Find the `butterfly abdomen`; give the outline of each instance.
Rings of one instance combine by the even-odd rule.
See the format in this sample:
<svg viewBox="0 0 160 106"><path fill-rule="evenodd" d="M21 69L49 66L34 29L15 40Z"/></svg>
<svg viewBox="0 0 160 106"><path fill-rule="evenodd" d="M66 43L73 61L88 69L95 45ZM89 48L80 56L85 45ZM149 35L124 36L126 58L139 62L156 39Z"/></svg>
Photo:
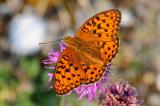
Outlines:
<svg viewBox="0 0 160 106"><path fill-rule="evenodd" d="M86 57L87 58L94 63L103 64L104 64L103 59L100 54L99 51L100 49L95 45L92 43L86 42L78 38L72 38L68 36L69 37L65 37L64 40L68 45L70 48Z"/></svg>

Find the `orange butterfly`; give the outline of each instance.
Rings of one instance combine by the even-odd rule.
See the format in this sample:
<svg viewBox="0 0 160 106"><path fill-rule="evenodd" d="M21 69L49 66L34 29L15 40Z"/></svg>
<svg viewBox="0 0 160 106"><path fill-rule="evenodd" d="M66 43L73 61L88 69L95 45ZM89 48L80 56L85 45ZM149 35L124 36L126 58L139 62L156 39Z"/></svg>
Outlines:
<svg viewBox="0 0 160 106"><path fill-rule="evenodd" d="M56 94L61 95L63 95L69 92L80 85L93 83L97 81L102 77L105 70L105 66L115 57L118 52L119 44L119 40L117 34L119 29L121 18L121 13L120 11L116 9L111 9L113 10L108 10L95 15L84 23L79 29L76 33L74 38L70 37L69 36L64 38L64 42L68 45L67 46L62 53L61 53L55 68L56 72L54 73L53 84Z"/></svg>

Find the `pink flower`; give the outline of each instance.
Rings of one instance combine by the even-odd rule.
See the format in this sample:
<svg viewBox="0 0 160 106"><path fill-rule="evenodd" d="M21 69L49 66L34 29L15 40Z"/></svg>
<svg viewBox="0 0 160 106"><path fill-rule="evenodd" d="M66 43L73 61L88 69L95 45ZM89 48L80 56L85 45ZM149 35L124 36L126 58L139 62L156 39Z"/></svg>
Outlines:
<svg viewBox="0 0 160 106"><path fill-rule="evenodd" d="M56 63L57 63L59 57L61 52L65 49L65 45L64 44L60 44L60 52L53 50L48 53L48 55L47 59L43 60L42 62L45 66L45 68L53 70L56 68L53 66L49 66Z"/></svg>
<svg viewBox="0 0 160 106"><path fill-rule="evenodd" d="M128 83L127 83L122 82L118 83L110 85L106 88L106 92L103 94L100 95L103 96L102 103L103 106L139 106L141 105L143 101L138 99L137 97L137 93L136 89L128 84Z"/></svg>
<svg viewBox="0 0 160 106"><path fill-rule="evenodd" d="M90 101L91 101L97 98L97 92L100 91L98 92L103 92L103 93L105 92L105 88L103 86L104 82L105 84L107 80L108 80L111 68L111 64L109 64L106 66L106 70L103 76L100 81L98 81L95 83L87 85L81 85L78 87L74 89L75 93L78 95L79 99L83 99L81 98L85 97ZM55 67L53 66L49 66L56 63L60 55L60 52L58 52L54 50L52 50L52 51L48 53L48 58L42 61L43 64L45 64L45 67L48 69L55 70ZM48 73L49 79L50 82L53 79L54 75L54 73ZM61 43L60 45L60 49L61 53L65 48L65 45Z"/></svg>

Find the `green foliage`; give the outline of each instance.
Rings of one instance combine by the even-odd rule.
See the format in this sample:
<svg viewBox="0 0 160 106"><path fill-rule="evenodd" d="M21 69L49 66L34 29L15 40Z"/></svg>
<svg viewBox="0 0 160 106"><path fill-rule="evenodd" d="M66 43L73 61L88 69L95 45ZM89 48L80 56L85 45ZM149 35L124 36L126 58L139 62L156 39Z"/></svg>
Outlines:
<svg viewBox="0 0 160 106"><path fill-rule="evenodd" d="M37 77L40 72L40 61L39 60L34 58L32 59L23 58L20 62L20 68L24 70L29 78L29 79L33 79Z"/></svg>

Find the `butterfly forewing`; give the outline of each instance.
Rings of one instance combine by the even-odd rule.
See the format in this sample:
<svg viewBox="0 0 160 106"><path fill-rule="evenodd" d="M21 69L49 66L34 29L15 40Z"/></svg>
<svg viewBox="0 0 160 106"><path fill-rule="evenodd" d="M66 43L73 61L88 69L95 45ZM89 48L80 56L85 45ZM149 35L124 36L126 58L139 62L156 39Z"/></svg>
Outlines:
<svg viewBox="0 0 160 106"><path fill-rule="evenodd" d="M111 10L109 10L101 12L102 13L97 14L89 19L80 27L76 33L76 37L80 38L81 39L89 41L88 40L90 39L85 39L91 36L96 36L100 38L101 40L101 38L108 39L113 38L113 36L117 36L117 34L118 32L121 19L121 12L119 10L115 9Z"/></svg>
<svg viewBox="0 0 160 106"><path fill-rule="evenodd" d="M63 95L69 92L81 84L84 83L85 79L85 77L84 72L83 72L81 67L79 66L80 64L76 57L77 54L72 49L68 48L66 48L61 54L58 61L56 65L56 71L54 75L55 76L54 81L54 87L56 94L61 95Z"/></svg>

